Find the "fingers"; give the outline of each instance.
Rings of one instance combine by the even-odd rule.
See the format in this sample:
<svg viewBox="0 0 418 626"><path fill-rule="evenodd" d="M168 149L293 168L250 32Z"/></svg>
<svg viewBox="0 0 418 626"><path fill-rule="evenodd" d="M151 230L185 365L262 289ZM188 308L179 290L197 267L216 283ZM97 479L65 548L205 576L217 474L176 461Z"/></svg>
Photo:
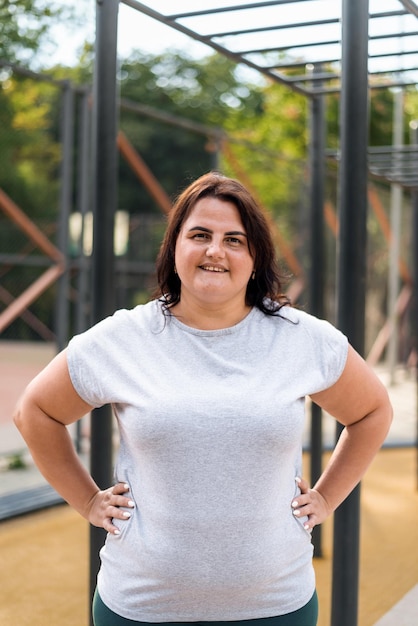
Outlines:
<svg viewBox="0 0 418 626"><path fill-rule="evenodd" d="M131 512L126 510L126 508L133 509L135 505L134 501L125 495L129 490L129 486L125 483L118 483L110 489L109 502L106 511L106 516L103 525L104 528L113 534L116 535L120 534L120 530L112 523L113 518L127 521L131 518Z"/></svg>
<svg viewBox="0 0 418 626"><path fill-rule="evenodd" d="M314 526L322 522L327 516L325 504L321 495L316 490L310 489L307 481L300 478L295 478L301 493L292 500L291 505L294 517L306 517L307 521L303 525L306 531L311 531L314 527Z"/></svg>
<svg viewBox="0 0 418 626"><path fill-rule="evenodd" d="M108 532L115 535L120 534L120 530L113 524L113 519L128 521L132 514L128 509L133 509L135 505L134 501L125 494L129 491L129 486L125 483L118 483L113 486L103 491L99 491L96 495L92 504L89 520L93 525L102 527Z"/></svg>
<svg viewBox="0 0 418 626"><path fill-rule="evenodd" d="M127 496L122 495L129 491L129 486L125 483L118 483L109 489L109 506L113 507L117 507L134 508L135 504L132 499ZM123 517L128 518L130 517L130 513L128 516L126 511L119 515L113 515L114 517L118 517L122 519Z"/></svg>
<svg viewBox="0 0 418 626"><path fill-rule="evenodd" d="M307 493L309 490L309 483L305 479L300 477L296 477L295 480L302 494L303 493Z"/></svg>
<svg viewBox="0 0 418 626"><path fill-rule="evenodd" d="M308 521L304 523L304 528L309 531L315 526L309 523L313 520L309 520L309 515L307 509L307 505L303 505L303 504L298 498L292 501L291 505L293 509L293 515L296 517L304 517L304 516L308 517Z"/></svg>
<svg viewBox="0 0 418 626"><path fill-rule="evenodd" d="M127 492L129 492L129 485L126 483L119 482L114 485L111 489L113 494L123 494Z"/></svg>

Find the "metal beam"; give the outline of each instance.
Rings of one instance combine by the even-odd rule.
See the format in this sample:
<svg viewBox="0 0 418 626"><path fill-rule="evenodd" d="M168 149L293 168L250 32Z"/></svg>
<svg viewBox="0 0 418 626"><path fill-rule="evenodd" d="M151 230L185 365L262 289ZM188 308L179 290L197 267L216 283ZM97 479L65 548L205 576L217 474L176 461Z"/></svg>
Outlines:
<svg viewBox="0 0 418 626"><path fill-rule="evenodd" d="M415 2L412 1L414 0L399 0L408 12L418 17L418 7Z"/></svg>
<svg viewBox="0 0 418 626"><path fill-rule="evenodd" d="M117 31L119 2L114 0L96 0L96 40L93 91L93 148L92 152L93 172L93 252L92 257L93 297L92 301L93 323L113 313L115 300L115 276L113 238L114 220L117 198L117 149L116 145L117 125L117 89L116 85L117 65ZM90 467L92 476L100 488L106 488L112 483L112 415L110 406L106 405L98 409L93 410L91 418L91 444ZM99 552L103 544L106 533L102 528L90 527L90 596L94 592L99 564Z"/></svg>
<svg viewBox="0 0 418 626"><path fill-rule="evenodd" d="M169 19L174 20L182 18L187 18L207 15L219 13L255 9L280 5L285 5L302 1L300 0L270 0L270 1L250 3L245 3L233 6L219 7L216 8L191 12L180 13L167 16Z"/></svg>
<svg viewBox="0 0 418 626"><path fill-rule="evenodd" d="M327 58L313 60L291 61L286 62L285 60L273 65L263 66L266 69L272 70L273 69L281 69L305 67L309 64L318 64L329 65L339 63L341 62L341 57ZM375 54L369 54L369 59L380 59L392 57L403 57L407 55L416 55L418 51L414 50L410 51L404 50L399 51ZM388 72L389 73L395 73L400 70Z"/></svg>
<svg viewBox="0 0 418 626"><path fill-rule="evenodd" d="M339 45L342 41L339 39L333 39L331 40L311 41L290 45L269 47L265 48L241 50L234 52L239 55L256 54L274 52L281 52L289 50L295 51L300 49L318 47L322 47L330 45ZM394 39L418 36L418 31L405 31L403 32L389 33L377 35L371 35L369 38L370 41L377 41L390 39ZM396 73L395 69L392 73Z"/></svg>
<svg viewBox="0 0 418 626"><path fill-rule="evenodd" d="M68 254L69 218L71 213L73 184L73 142L75 109L75 95L71 83L67 82L62 91L61 125L61 155L60 188L60 208L58 226L58 237L59 245L66 268L58 280L55 311L55 330L58 351L64 349L68 341L69 331L69 297L70 281L68 261Z"/></svg>
<svg viewBox="0 0 418 626"><path fill-rule="evenodd" d="M320 318L325 318L325 278L326 270L325 247L324 203L325 171L325 99L320 95L311 100L310 121L310 194L311 198L310 209L310 253L309 290L309 308L311 313ZM323 434L322 423L322 409L316 404L312 402L311 407L310 460L310 478L311 484L315 484L322 473ZM312 538L314 549L314 554L317 558L322 556L322 528L319 524L313 529ZM316 78L322 75L322 68L318 64L311 76Z"/></svg>
<svg viewBox="0 0 418 626"><path fill-rule="evenodd" d="M348 337L353 346L360 354L364 353L366 275L367 165L368 123L368 75L367 68L368 46L368 0L343 0L342 27L342 78L340 140L341 146L338 253L337 312L338 326ZM360 485L350 495L335 512L334 524L332 596L332 626L357 626L358 615L359 549L360 505ZM338 427L337 436L343 430Z"/></svg>
<svg viewBox="0 0 418 626"><path fill-rule="evenodd" d="M208 40L202 35L170 19L166 16L158 12L146 5L136 0L121 0L122 3L133 8L154 19L210 47L219 53L229 58L238 64L243 64L266 76L275 82L289 86L285 78L266 70L250 60L243 57L238 53L232 51L210 40ZM293 85L289 87L296 92L306 96L310 95L308 91L296 85ZM287 0L287 2L297 2L301 0Z"/></svg>
<svg viewBox="0 0 418 626"><path fill-rule="evenodd" d="M144 185L161 210L168 216L172 208L172 203L168 195L141 156L134 148L124 133L120 130L117 136L117 144L119 150L131 168L138 178Z"/></svg>
<svg viewBox="0 0 418 626"><path fill-rule="evenodd" d="M411 193L412 217L412 221L411 225L412 231L412 271L413 277L412 290L411 324L412 346L412 350L415 350L415 354L418 355L418 187ZM412 145L418 148L418 120L413 120L410 124L410 139ZM415 390L416 396L416 455L418 460L418 366L415 367L416 386ZM416 464L416 477L417 481L416 486L418 490L418 462Z"/></svg>
<svg viewBox="0 0 418 626"><path fill-rule="evenodd" d="M231 31L217 32L204 35L207 39L250 34L265 32L284 30L293 28L314 27L332 24L339 24L339 18L331 18L314 21L304 22L298 23L278 24L262 27Z"/></svg>

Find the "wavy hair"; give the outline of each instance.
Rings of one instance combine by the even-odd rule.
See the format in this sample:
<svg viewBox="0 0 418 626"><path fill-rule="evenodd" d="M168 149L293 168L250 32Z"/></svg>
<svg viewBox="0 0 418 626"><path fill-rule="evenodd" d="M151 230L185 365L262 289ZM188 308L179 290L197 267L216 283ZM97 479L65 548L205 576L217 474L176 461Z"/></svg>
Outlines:
<svg viewBox="0 0 418 626"><path fill-rule="evenodd" d="M255 277L249 280L246 291L246 305L258 307L264 314L275 315L283 305L290 305L290 300L283 293L280 273L278 267L272 235L266 216L248 190L237 180L226 177L217 172L209 172L191 183L178 197L168 217L168 224L156 262L158 288L155 294L161 301L165 312L180 301L181 293L181 282L175 271L175 250L177 239L183 224L190 214L197 202L203 198L210 197L234 204L238 211L248 239L249 250L254 262Z"/></svg>

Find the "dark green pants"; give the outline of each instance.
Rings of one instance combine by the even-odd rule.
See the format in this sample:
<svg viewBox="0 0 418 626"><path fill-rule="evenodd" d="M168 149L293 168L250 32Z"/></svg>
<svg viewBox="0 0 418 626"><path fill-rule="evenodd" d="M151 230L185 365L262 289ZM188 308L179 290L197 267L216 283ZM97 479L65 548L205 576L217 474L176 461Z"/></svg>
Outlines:
<svg viewBox="0 0 418 626"><path fill-rule="evenodd" d="M160 622L164 626L191 626L192 623L198 626L230 626L234 625L253 626L316 626L318 615L318 603L316 591L310 601L302 608L294 612L282 616L239 621L183 622ZM149 624L146 622L141 622L124 618L116 614L112 611L104 604L96 589L93 602L93 614L94 626L134 626L140 624Z"/></svg>

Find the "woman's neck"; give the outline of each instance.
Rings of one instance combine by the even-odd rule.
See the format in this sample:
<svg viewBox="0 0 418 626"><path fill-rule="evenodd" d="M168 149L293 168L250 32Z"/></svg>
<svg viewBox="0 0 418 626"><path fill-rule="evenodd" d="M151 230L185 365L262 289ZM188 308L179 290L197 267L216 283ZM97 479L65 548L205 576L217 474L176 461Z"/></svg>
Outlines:
<svg viewBox="0 0 418 626"><path fill-rule="evenodd" d="M231 327L237 324L247 316L252 308L243 303L242 307L232 306L210 306L206 305L202 306L197 303L190 304L181 299L179 303L170 309L170 312L180 321L186 325L201 330L218 330Z"/></svg>

